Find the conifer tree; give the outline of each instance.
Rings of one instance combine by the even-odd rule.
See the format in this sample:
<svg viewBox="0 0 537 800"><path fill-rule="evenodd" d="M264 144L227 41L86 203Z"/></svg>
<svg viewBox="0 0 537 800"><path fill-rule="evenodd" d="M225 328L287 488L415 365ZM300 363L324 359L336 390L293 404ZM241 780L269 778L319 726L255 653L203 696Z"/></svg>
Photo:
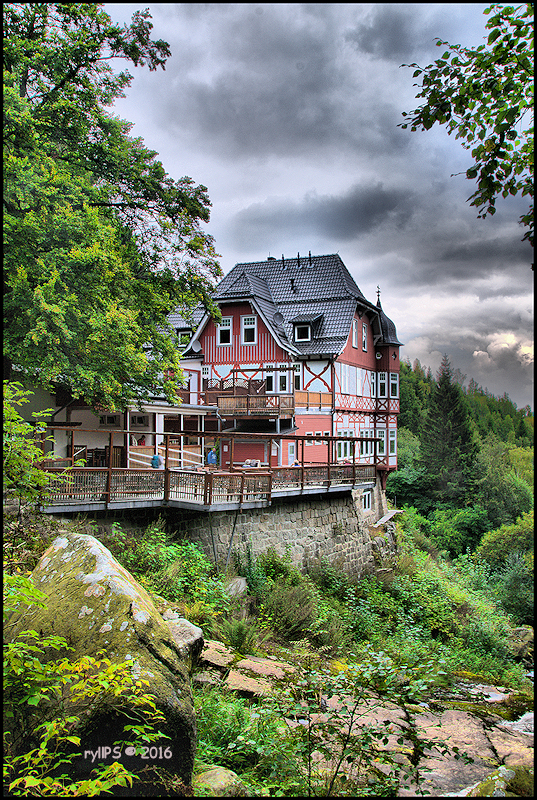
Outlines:
<svg viewBox="0 0 537 800"><path fill-rule="evenodd" d="M422 438L422 464L426 469L430 479L430 498L433 502L443 505L460 505L470 500L471 491L477 478L476 472L478 447L462 389L455 380L449 359L444 355L430 399L424 434Z"/></svg>

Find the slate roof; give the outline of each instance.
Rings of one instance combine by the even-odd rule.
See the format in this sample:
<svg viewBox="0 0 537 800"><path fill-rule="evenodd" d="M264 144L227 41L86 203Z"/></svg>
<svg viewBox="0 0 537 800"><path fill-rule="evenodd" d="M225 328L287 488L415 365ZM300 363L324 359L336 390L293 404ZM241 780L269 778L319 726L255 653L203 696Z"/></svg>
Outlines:
<svg viewBox="0 0 537 800"><path fill-rule="evenodd" d="M341 352L347 341L357 306L363 307L374 321L375 333L382 335L378 344L399 344L393 322L388 319L380 307L380 301L376 307L365 298L338 254L286 259L269 259L261 262L239 263L227 274L216 288L213 298L220 306L242 300L251 301L282 346L299 356L336 356ZM312 338L310 342L294 342L294 324L298 322L310 322L312 326ZM182 319L181 315L171 315L170 320L175 327L183 327L172 320ZM198 311L198 324L204 313Z"/></svg>

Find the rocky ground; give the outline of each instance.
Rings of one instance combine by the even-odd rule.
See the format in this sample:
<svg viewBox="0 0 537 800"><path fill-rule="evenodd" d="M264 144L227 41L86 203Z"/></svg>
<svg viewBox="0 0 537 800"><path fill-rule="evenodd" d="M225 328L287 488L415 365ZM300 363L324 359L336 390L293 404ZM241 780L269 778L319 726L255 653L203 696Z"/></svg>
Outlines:
<svg viewBox="0 0 537 800"><path fill-rule="evenodd" d="M452 699L443 698L440 705L434 703L432 698L428 708L414 709L418 731L430 738L440 738L450 749L457 748L467 753L474 761L469 765L453 755L444 756L433 752L426 753L420 764L422 775L420 789L431 796L465 796L473 793L477 785L488 779L493 792L502 791L500 784L505 788L507 779L502 772L496 774L499 767L533 769L533 713L525 713L518 722L505 720L502 715L509 704L511 693L499 687L467 685L461 685ZM271 691L272 682L288 677L292 681L293 665L272 657L241 657L220 642L206 641L201 657L200 670L194 677L196 683L221 683L244 696L261 698ZM384 708L364 709L361 724L389 720L392 731L387 748L398 753L403 762L409 749L396 744L400 729L405 723L402 710L387 704ZM399 791L399 796L416 796L418 787L412 785ZM327 698L328 706L335 706L338 702L337 698ZM476 703L476 691L483 699Z"/></svg>

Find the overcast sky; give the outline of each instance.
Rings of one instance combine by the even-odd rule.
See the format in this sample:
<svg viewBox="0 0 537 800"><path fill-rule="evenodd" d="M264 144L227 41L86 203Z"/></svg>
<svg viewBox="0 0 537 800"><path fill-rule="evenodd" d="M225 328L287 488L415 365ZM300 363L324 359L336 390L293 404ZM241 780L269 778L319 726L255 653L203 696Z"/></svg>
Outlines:
<svg viewBox="0 0 537 800"><path fill-rule="evenodd" d="M134 78L125 98L116 102L117 115L134 123L133 135L143 137L147 146L157 151L168 173L176 179L186 175L207 188L213 206L207 231L214 236L224 274L237 263L284 256L339 253L366 298L375 303L378 283L384 311L396 324L403 359L418 359L436 372L443 354L448 353L453 366L498 396L506 392L519 407L533 403L532 251L517 220L527 207L521 197L499 202L495 216L481 221L467 201L475 186L463 176L450 177L472 165L470 153L438 126L424 134L399 128L403 112L416 108L413 70L399 65L416 62L425 67L445 51L435 46L435 37L474 47L484 42L487 4L225 4L155 4L149 4L154 26L152 37L167 40L173 53L164 70L131 69ZM147 6L127 3L104 5L114 22L128 22L133 12Z"/></svg>

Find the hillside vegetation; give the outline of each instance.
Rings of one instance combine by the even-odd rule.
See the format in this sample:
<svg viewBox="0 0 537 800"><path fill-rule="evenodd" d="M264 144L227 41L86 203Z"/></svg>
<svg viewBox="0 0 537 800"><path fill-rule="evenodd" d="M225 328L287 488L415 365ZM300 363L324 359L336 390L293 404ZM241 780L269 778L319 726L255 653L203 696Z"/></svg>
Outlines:
<svg viewBox="0 0 537 800"><path fill-rule="evenodd" d="M399 766L389 759L384 770L371 773L370 762L378 757L387 731L367 724L360 736L349 736L348 723L366 697L376 702L394 701L402 709L411 727L416 705L462 677L526 691L530 696L526 670L509 645L513 628L533 621L533 511L532 511L532 460L528 437L516 437L509 426L505 441L492 429L483 438L469 410L468 396L456 385L448 363L437 382L423 378L435 399L426 409L425 425L439 424L431 419L429 408L442 409L442 384L452 405L443 410L450 415L451 444L460 457L427 476L426 465L435 463L430 443L404 427L400 441L402 470L389 479L390 489L407 498L403 514L396 518L398 549L391 571L358 579L348 576L338 564L321 559L306 574L292 564L289 552L268 551L254 558L249 550L236 560L226 575L218 570L194 544L181 539L163 518L142 529L128 529L117 522L93 532L154 597L165 598L190 620L202 626L205 637L219 639L242 655L275 655L296 665L296 679L270 700L256 706L221 687L200 688L194 683L198 733L197 772L216 763L234 770L253 795L393 795L404 779ZM39 593L26 577L55 535L60 523L37 515L7 519L4 550L6 605L39 601ZM25 762L11 758L8 740L5 784L13 794L88 793L66 776L60 790L49 776L60 755L67 730L60 714L45 736L37 765L27 753ZM32 648L17 642L10 650L5 667L10 693L7 696L7 714L38 701L44 687L51 693L56 672L38 669ZM14 407L23 399L12 392L7 404L8 448L7 477L21 498L31 501L35 496L33 459L23 423ZM323 726L312 722L324 694L347 697L346 716L331 711ZM415 732L407 775L418 783L420 753L434 744L442 753L442 741L424 741ZM235 574L246 577L247 594L231 599L226 585ZM104 775L101 786L125 785L131 775ZM315 769L312 754L318 748L332 766L324 771ZM350 775L342 772L342 763L353 764ZM288 725L284 720L305 719L305 724ZM470 444L461 441L470 433L474 437ZM171 795L179 788L170 784Z"/></svg>

